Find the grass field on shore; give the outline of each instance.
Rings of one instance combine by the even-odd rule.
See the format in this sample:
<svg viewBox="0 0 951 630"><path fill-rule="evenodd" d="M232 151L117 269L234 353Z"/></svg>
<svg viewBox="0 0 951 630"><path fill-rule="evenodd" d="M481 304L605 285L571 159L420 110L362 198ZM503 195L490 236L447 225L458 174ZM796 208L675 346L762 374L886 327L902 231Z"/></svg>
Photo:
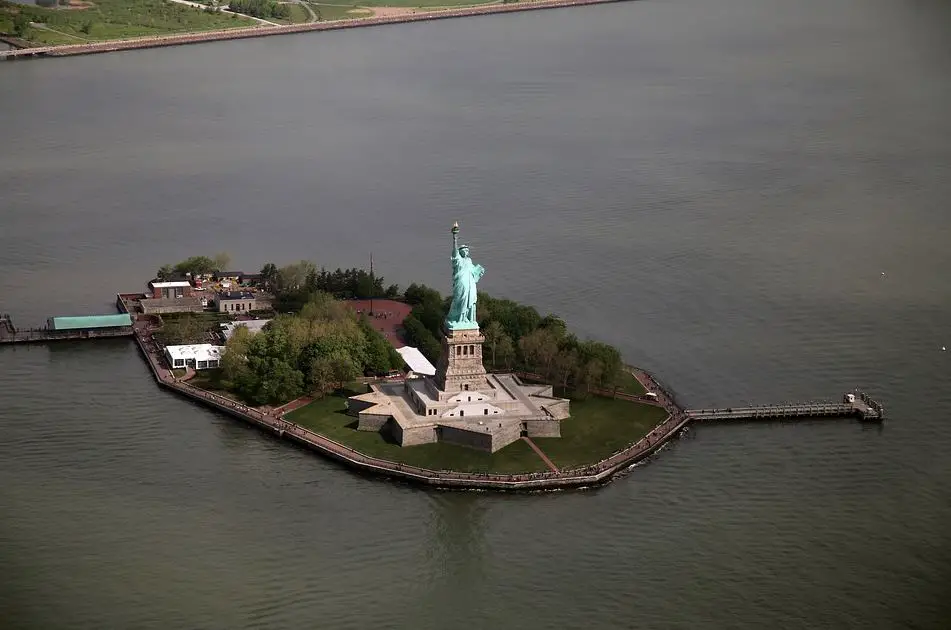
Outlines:
<svg viewBox="0 0 951 630"><path fill-rule="evenodd" d="M638 440L668 416L666 410L652 405L600 397L591 397L583 401L571 403L571 417L561 423L562 438L533 438L536 445L561 469L579 468L598 462Z"/></svg>
<svg viewBox="0 0 951 630"><path fill-rule="evenodd" d="M489 454L458 446L438 443L404 448L386 441L379 433L356 431L356 418L345 415L345 399L343 395L335 395L318 400L288 414L287 419L370 456L435 470L452 470L464 472L488 472L505 473L540 472L549 470L527 444L520 440L493 454ZM586 400L572 403L572 418L562 422L562 438L535 438L534 442L561 468L576 468L595 463L643 436L667 416L664 410L653 406L613 399L592 397Z"/></svg>
<svg viewBox="0 0 951 630"><path fill-rule="evenodd" d="M345 414L345 396L333 395L313 402L288 414L287 419L370 456L433 470L454 470L464 472L486 472L509 473L537 472L547 470L544 463L524 442L519 441L494 454L489 454L463 447L445 444L428 444L405 448L386 441L380 433L355 430L356 418Z"/></svg>
<svg viewBox="0 0 951 630"><path fill-rule="evenodd" d="M14 21L18 14L25 15L33 24L26 29L21 38L40 44L77 44L87 42L253 26L257 23L247 18L225 14L207 13L197 8L162 0L96 0L84 8L67 8L49 9L0 1L0 32L13 35L15 30Z"/></svg>

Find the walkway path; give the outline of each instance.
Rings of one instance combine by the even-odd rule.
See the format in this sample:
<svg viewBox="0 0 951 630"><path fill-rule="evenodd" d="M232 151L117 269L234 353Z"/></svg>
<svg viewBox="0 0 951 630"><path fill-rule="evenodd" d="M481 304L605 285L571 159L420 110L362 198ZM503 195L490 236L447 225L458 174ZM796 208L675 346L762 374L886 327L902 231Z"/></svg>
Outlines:
<svg viewBox="0 0 951 630"><path fill-rule="evenodd" d="M313 396L303 396L273 409L274 413L282 417L287 413L288 413L306 405L314 401Z"/></svg>
<svg viewBox="0 0 951 630"><path fill-rule="evenodd" d="M558 468L554 464L547 456L529 437L523 436L521 439L527 443L530 447L546 464L552 471L556 473L560 472Z"/></svg>

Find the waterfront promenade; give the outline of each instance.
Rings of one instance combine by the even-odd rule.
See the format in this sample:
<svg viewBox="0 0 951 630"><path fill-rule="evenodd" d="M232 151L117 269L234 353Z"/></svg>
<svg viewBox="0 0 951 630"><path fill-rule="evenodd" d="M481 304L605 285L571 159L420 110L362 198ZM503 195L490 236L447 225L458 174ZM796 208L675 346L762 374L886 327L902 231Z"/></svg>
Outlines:
<svg viewBox="0 0 951 630"><path fill-rule="evenodd" d="M72 56L148 48L174 46L259 37L356 28L382 25L456 18L499 13L508 13L620 2L625 0L539 0L469 7L442 9L367 18L355 17L351 19L280 26L261 26L163 36L52 46L40 46L4 51L0 51L0 60L10 60L49 56Z"/></svg>
<svg viewBox="0 0 951 630"><path fill-rule="evenodd" d="M639 370L636 376L645 384L658 391L658 403L668 409L668 417L648 434L632 445L591 466L578 469L511 475L434 470L425 469L367 456L346 446L286 420L284 416L292 403L280 408L263 410L250 407L229 398L197 388L178 378L162 364L160 349L152 336L157 330L145 321L138 321L135 328L135 339L159 385L195 401L240 419L280 437L313 449L354 469L440 488L523 491L586 487L605 483L615 475L648 456L677 434L690 420L666 393L661 390L647 373Z"/></svg>

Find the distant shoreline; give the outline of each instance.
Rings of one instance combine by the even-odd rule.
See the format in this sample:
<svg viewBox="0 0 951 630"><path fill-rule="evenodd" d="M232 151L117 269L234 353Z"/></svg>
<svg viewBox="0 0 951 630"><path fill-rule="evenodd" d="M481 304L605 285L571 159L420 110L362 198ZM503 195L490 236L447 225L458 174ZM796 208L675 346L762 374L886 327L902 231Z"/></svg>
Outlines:
<svg viewBox="0 0 951 630"><path fill-rule="evenodd" d="M456 18L481 15L615 3L628 0L533 0L502 4L485 5L455 9L421 10L416 13L406 13L378 17L362 18L280 26L262 26L214 31L194 32L174 35L51 46L37 46L0 52L0 60L11 60L41 57L57 57L94 54L127 50L183 45L320 31L349 29L383 25Z"/></svg>

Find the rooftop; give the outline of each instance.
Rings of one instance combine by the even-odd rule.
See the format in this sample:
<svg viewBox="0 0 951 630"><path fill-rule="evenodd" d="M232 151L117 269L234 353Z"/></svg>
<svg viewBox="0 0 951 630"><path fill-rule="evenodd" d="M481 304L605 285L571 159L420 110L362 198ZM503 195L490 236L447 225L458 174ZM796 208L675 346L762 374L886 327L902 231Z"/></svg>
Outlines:
<svg viewBox="0 0 951 630"><path fill-rule="evenodd" d="M436 369L417 348L408 346L395 349L403 358L410 370L418 374L428 376L434 376L436 373Z"/></svg>
<svg viewBox="0 0 951 630"><path fill-rule="evenodd" d="M158 288L169 288L184 287L191 286L190 282L182 280L180 281L153 281L149 283L151 287Z"/></svg>
<svg viewBox="0 0 951 630"><path fill-rule="evenodd" d="M231 322L224 322L220 324L224 336L226 340L231 338L237 327L244 326L252 333L260 332L268 322L272 321L269 318L264 320L250 320Z"/></svg>
<svg viewBox="0 0 951 630"><path fill-rule="evenodd" d="M229 292L223 292L219 293L219 299L224 300L230 300L253 299L256 297L252 292L244 291L231 291Z"/></svg>
<svg viewBox="0 0 951 630"><path fill-rule="evenodd" d="M127 313L123 314L98 315L88 316L76 316L56 317L50 318L50 327L55 330L69 330L103 328L128 326L132 326L132 317Z"/></svg>
<svg viewBox="0 0 951 630"><path fill-rule="evenodd" d="M225 350L225 346L218 346L210 344L189 344L191 345L170 346L166 346L166 351L173 360L189 360L193 359L197 361L220 360L221 357Z"/></svg>

